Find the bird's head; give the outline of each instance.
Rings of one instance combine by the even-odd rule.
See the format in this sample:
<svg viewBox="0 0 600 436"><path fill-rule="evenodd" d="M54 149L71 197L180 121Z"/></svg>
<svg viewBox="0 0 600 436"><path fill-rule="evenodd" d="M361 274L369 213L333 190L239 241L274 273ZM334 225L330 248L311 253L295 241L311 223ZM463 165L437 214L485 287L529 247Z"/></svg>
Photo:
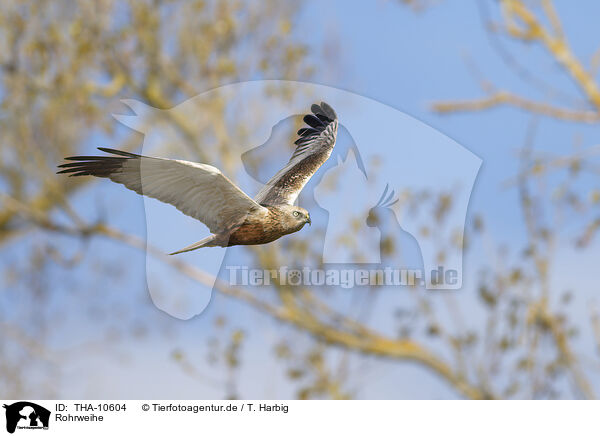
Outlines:
<svg viewBox="0 0 600 436"><path fill-rule="evenodd" d="M289 228L297 231L301 229L306 223L311 224L310 216L307 210L301 207L290 205L286 205L281 207L284 213L286 223Z"/></svg>

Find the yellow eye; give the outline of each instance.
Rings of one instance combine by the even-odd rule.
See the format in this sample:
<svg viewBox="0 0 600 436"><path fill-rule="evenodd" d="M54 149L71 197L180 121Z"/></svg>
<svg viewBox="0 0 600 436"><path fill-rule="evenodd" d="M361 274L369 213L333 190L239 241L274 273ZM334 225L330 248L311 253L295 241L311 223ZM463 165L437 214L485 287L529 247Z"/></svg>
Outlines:
<svg viewBox="0 0 600 436"><path fill-rule="evenodd" d="M298 211L294 211L293 214L294 217L296 217L300 216L300 213Z"/></svg>

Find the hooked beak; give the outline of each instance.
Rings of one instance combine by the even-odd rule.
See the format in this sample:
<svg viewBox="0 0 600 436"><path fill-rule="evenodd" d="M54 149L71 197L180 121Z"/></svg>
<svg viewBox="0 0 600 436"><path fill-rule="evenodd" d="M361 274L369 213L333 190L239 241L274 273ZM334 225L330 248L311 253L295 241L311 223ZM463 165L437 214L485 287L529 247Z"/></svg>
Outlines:
<svg viewBox="0 0 600 436"><path fill-rule="evenodd" d="M307 218L307 221L306 221L310 226L311 224L311 219L309 215Z"/></svg>

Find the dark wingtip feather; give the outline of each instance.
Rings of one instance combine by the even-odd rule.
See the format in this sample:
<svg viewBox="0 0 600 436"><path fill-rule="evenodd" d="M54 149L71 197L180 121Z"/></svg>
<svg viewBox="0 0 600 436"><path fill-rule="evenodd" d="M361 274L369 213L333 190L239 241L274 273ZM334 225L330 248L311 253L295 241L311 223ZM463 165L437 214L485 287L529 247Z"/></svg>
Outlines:
<svg viewBox="0 0 600 436"><path fill-rule="evenodd" d="M323 114L332 120L336 120L337 119L337 115L333 108L325 102L322 101L320 107L321 110Z"/></svg>
<svg viewBox="0 0 600 436"><path fill-rule="evenodd" d="M334 110L326 102L321 102L321 105L315 104L311 104L311 112L314 114L308 114L304 116L303 121L310 127L304 127L298 130L297 134L301 137L294 142L297 145L311 141L313 139L324 131L328 125L337 120L337 116Z"/></svg>
<svg viewBox="0 0 600 436"><path fill-rule="evenodd" d="M301 136L307 136L311 135L319 133L317 132L319 131L313 128L300 128L302 129L298 130L297 134Z"/></svg>
<svg viewBox="0 0 600 436"><path fill-rule="evenodd" d="M318 118L318 117L311 115L305 115L303 119L305 123L312 127L316 129L321 129L321 128L325 127L325 123Z"/></svg>
<svg viewBox="0 0 600 436"><path fill-rule="evenodd" d="M70 177L79 176L85 176L108 177L112 174L120 169L125 161L139 157L139 155L119 150L101 147L97 148L102 152L110 153L118 156L75 156L65 157L65 160L74 162L65 163L57 166L62 169L56 174L69 174Z"/></svg>

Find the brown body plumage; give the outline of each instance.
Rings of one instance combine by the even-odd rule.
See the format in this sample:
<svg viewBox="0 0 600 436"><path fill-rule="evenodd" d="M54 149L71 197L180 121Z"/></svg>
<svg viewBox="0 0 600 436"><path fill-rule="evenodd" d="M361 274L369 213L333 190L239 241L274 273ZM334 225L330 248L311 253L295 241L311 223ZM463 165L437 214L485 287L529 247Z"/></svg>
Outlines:
<svg viewBox="0 0 600 436"><path fill-rule="evenodd" d="M296 210L300 215L295 219L290 219L289 209L292 207L287 206L266 206L268 212L266 216L256 216L250 213L242 225L229 231L222 233L215 238L215 245L223 246L246 245L255 245L269 243L285 235L299 231L307 223L311 222L307 211L294 206L292 213Z"/></svg>

